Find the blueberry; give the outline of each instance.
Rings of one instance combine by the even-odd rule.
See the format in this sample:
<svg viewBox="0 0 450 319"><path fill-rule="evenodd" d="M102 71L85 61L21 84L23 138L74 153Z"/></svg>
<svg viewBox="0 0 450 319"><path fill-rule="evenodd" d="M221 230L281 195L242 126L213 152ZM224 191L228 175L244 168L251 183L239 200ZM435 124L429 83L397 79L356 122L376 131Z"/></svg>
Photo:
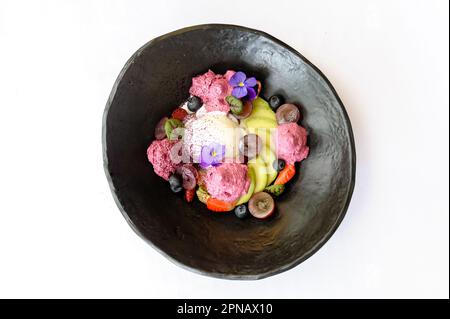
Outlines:
<svg viewBox="0 0 450 319"><path fill-rule="evenodd" d="M196 96L190 96L187 101L187 105L188 109L192 112L196 112L202 106L202 102L200 98Z"/></svg>
<svg viewBox="0 0 450 319"><path fill-rule="evenodd" d="M277 171L279 172L284 169L286 164L284 160L280 159L276 159L273 163L273 168Z"/></svg>
<svg viewBox="0 0 450 319"><path fill-rule="evenodd" d="M283 104L283 98L277 95L274 95L270 97L269 102L270 107L274 110L276 110L279 106Z"/></svg>
<svg viewBox="0 0 450 319"><path fill-rule="evenodd" d="M179 175L175 174L174 174L169 177L169 184L171 189L174 193L178 193L179 192L183 189L182 186L182 179Z"/></svg>
<svg viewBox="0 0 450 319"><path fill-rule="evenodd" d="M234 211L236 216L241 219L245 218L248 214L248 210L246 205L242 204L242 205L237 206Z"/></svg>
<svg viewBox="0 0 450 319"><path fill-rule="evenodd" d="M170 185L170 187L172 191L172 192L177 193L181 192L183 190L182 186L178 186Z"/></svg>

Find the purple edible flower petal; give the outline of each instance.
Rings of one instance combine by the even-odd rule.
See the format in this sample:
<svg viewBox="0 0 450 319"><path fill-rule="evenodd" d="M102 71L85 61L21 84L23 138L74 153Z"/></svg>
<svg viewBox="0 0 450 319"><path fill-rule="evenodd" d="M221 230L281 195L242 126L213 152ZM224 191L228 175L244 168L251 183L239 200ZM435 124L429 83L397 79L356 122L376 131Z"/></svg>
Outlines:
<svg viewBox="0 0 450 319"><path fill-rule="evenodd" d="M230 78L229 83L231 86L235 87L240 86L241 82L243 85L243 83L246 79L246 74L240 71L238 72L237 72Z"/></svg>

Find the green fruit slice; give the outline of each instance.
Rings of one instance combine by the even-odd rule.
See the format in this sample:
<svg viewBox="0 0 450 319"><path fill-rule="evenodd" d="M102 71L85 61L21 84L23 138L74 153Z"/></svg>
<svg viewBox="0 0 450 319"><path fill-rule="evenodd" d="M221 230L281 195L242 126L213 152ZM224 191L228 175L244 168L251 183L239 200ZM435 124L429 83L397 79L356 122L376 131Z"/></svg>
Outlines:
<svg viewBox="0 0 450 319"><path fill-rule="evenodd" d="M254 117L248 118L244 121L244 125L248 128L267 128L265 129L275 128L278 126L277 122L273 120L266 117L261 117L257 116L259 117Z"/></svg>
<svg viewBox="0 0 450 319"><path fill-rule="evenodd" d="M262 158L258 155L257 157L249 161L248 166L250 167L254 170L255 176L255 181L256 179L254 193L262 191L266 187L267 181L267 174L266 165Z"/></svg>
<svg viewBox="0 0 450 319"><path fill-rule="evenodd" d="M263 117L276 122L276 116L275 112L271 109L268 103L263 99L259 97L252 102L253 106L253 110L250 116L251 117Z"/></svg>
<svg viewBox="0 0 450 319"><path fill-rule="evenodd" d="M202 187L199 187L196 192L198 198L200 202L206 204L208 199L210 196L206 190Z"/></svg>
<svg viewBox="0 0 450 319"><path fill-rule="evenodd" d="M246 194L244 195L237 201L236 206L243 204L249 201L254 192L256 184L256 180L255 173L253 167L249 166L248 169L248 174L250 181L250 185L248 190Z"/></svg>

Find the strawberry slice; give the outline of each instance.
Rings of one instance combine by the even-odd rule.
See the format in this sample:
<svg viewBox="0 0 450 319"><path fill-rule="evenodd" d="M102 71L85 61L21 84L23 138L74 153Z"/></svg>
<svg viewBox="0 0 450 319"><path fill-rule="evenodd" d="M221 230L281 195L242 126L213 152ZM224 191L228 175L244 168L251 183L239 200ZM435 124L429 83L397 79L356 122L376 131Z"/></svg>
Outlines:
<svg viewBox="0 0 450 319"><path fill-rule="evenodd" d="M296 172L294 164L286 164L285 168L279 172L278 176L274 183L274 185L278 185L285 184L290 180L292 179Z"/></svg>
<svg viewBox="0 0 450 319"><path fill-rule="evenodd" d="M183 120L188 114L186 110L182 108L178 107L172 113L171 117L178 120L183 121Z"/></svg>
<svg viewBox="0 0 450 319"><path fill-rule="evenodd" d="M191 189L189 190L185 190L185 198L188 203L192 202L196 192L195 189Z"/></svg>
<svg viewBox="0 0 450 319"><path fill-rule="evenodd" d="M226 202L221 200L210 197L207 201L207 208L212 211L219 212L225 212L233 210L235 206L235 203Z"/></svg>
<svg viewBox="0 0 450 319"><path fill-rule="evenodd" d="M196 192L198 198L200 202L206 204L208 199L210 198L210 196L205 189L201 186L199 186Z"/></svg>

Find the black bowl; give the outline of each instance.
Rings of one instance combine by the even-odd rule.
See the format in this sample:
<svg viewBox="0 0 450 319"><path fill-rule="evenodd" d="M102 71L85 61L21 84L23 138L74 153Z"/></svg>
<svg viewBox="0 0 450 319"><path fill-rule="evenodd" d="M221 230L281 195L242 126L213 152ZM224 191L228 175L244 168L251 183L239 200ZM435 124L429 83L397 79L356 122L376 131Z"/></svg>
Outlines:
<svg viewBox="0 0 450 319"><path fill-rule="evenodd" d="M103 121L103 150L105 171L117 205L134 231L164 255L177 264L201 274L230 279L259 279L285 271L300 263L317 251L331 236L345 215L354 188L355 172L355 149L350 122L341 101L325 76L298 52L266 33L238 26L213 24L190 27L167 34L150 41L136 52L125 65L114 85L105 109ZM260 79L263 87L262 95L267 98L276 93L285 97L287 101L300 104L303 117L302 124L309 132L310 155L299 167L300 171L285 193L277 201L277 212L271 220L238 219L231 213L211 213L201 202L186 203L183 198L172 193L167 183L155 174L146 158L146 149L153 139L155 124L187 98L192 76L206 72L209 68L218 73L224 73L227 69L242 70Z"/></svg>

